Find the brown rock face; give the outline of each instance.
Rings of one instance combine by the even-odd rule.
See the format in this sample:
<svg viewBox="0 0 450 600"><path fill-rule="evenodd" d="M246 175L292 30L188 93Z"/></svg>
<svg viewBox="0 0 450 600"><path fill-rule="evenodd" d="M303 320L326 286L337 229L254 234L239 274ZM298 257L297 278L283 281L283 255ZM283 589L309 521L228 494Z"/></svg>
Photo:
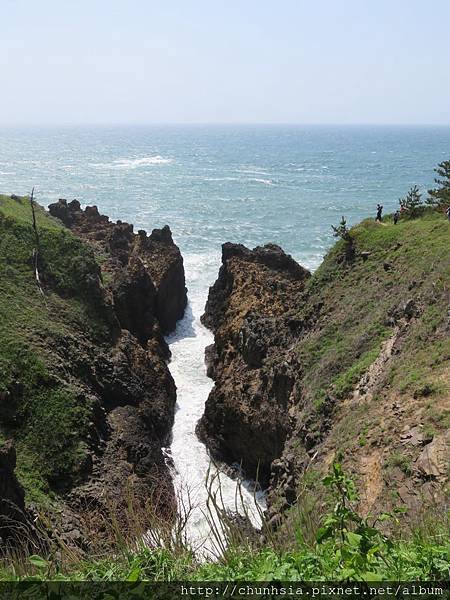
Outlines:
<svg viewBox="0 0 450 600"><path fill-rule="evenodd" d="M24 491L17 480L14 472L16 465L16 453L11 439L0 446L0 539L9 537L12 530L19 523L24 521L25 510L24 497Z"/></svg>
<svg viewBox="0 0 450 600"><path fill-rule="evenodd" d="M289 352L293 331L297 325L290 315L310 274L277 246L268 245L250 250L243 246L228 243L223 246L222 263L217 282L211 287L203 321L215 334L215 345L207 350L208 372L216 383L207 401L204 414L197 427L198 436L207 444L212 456L229 463L240 463L249 476L256 477L264 484L268 483L271 462L281 455L290 427L289 409L294 401L295 371L298 367Z"/></svg>
<svg viewBox="0 0 450 600"><path fill-rule="evenodd" d="M143 229L134 235L132 225L119 221L115 223L111 222L108 217L100 214L96 206L87 207L83 212L78 201L68 202L61 198L58 202L49 206L50 214L58 218L77 235L87 241L102 260L102 271L105 283L111 287L117 314L122 328L128 329L142 341L149 339L154 322L157 321L163 333L168 333L175 328L177 320L181 318L187 303L187 298L182 255L173 241L170 229L166 226L162 229L155 229L149 237Z"/></svg>

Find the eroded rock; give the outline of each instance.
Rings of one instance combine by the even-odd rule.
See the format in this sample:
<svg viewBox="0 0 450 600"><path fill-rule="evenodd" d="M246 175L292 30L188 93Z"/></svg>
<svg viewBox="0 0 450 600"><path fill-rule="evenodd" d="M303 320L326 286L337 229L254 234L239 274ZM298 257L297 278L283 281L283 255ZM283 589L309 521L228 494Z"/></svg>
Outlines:
<svg viewBox="0 0 450 600"><path fill-rule="evenodd" d="M215 333L215 346L207 351L208 372L214 379L215 385L207 401L204 414L197 427L197 432L215 458L230 463L240 463L247 475L257 477L265 485L269 480L271 462L281 455L286 437L290 429L289 407L294 401L294 372L297 367L294 357L289 351L293 331L288 313L293 309L309 273L278 247L272 244L250 250L241 245L224 244L219 278L211 288L202 321Z"/></svg>

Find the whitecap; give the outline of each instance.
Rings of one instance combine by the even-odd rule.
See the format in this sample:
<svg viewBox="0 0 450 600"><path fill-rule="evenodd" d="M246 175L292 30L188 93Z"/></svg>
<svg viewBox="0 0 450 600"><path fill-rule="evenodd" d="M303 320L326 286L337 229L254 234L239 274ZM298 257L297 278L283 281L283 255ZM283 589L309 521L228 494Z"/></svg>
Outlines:
<svg viewBox="0 0 450 600"><path fill-rule="evenodd" d="M205 176L204 181L238 181L241 179L234 177L206 177Z"/></svg>
<svg viewBox="0 0 450 600"><path fill-rule="evenodd" d="M267 170L263 169L254 169L250 168L244 169L240 168L236 170L239 172L239 173L257 175L265 175L267 174Z"/></svg>
<svg viewBox="0 0 450 600"><path fill-rule="evenodd" d="M132 170L144 166L156 165L169 164L173 162L173 160L169 158L165 158L159 155L154 155L156 156L151 156L139 158L121 159L114 160L112 163L92 163L92 166L99 168Z"/></svg>
<svg viewBox="0 0 450 600"><path fill-rule="evenodd" d="M261 183L267 185L274 185L274 181L270 179L255 178L250 180L256 182Z"/></svg>

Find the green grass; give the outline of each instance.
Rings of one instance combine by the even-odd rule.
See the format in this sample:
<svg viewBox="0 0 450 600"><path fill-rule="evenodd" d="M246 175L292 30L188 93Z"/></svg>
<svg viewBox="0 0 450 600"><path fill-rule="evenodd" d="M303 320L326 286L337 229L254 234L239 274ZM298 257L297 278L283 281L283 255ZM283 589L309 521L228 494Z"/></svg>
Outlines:
<svg viewBox="0 0 450 600"><path fill-rule="evenodd" d="M32 555L0 566L0 580L121 581L265 581L379 581L443 580L447 578L450 561L450 540L445 518L427 530L427 519L423 517L421 528L417 528L408 539L385 534L380 527L381 522L395 522L400 531L403 527L400 519L393 514L383 514L381 521L359 516L355 509L358 499L358 491L352 480L347 477L339 464L334 464L329 475L320 481L313 477L315 482L328 488L332 500L329 512L323 514L318 524L313 529L313 537L309 539L304 529L311 527L305 522L299 525L287 545L285 537L280 543L270 536L262 543L227 538L228 546L223 555L215 560L201 561L183 544L170 548L148 548L142 542L133 544L133 550L119 544L113 556L93 558L78 558L63 562L64 554L52 552L47 556Z"/></svg>
<svg viewBox="0 0 450 600"><path fill-rule="evenodd" d="M309 332L296 346L302 370L303 395L312 407L317 406L326 393L339 399L347 396L370 365L378 356L382 343L393 334L395 314L400 319L402 306L412 297L426 308L408 336L400 359L396 362L390 377L390 385L401 391L427 389L434 370L450 358L450 341L440 333L446 318L446 308L450 270L448 255L450 228L443 216L428 210L421 219L402 220L396 227L388 219L381 225L371 220L364 221L350 230L355 240L356 258L350 262L345 259L345 242L341 240L330 251L322 264L309 280L305 294L305 302L297 317L315 326L308 328Z"/></svg>
<svg viewBox="0 0 450 600"><path fill-rule="evenodd" d="M387 462L388 467L398 467L406 475L412 475L412 466L410 457L405 455L400 452L396 451L389 458Z"/></svg>
<svg viewBox="0 0 450 600"><path fill-rule="evenodd" d="M36 210L40 244L40 275L45 291L45 299L36 285L33 264L33 251L36 246L29 201L26 197L16 200L0 195L0 391L7 394L0 424L1 438L14 437L18 454L17 473L26 490L27 500L43 505L54 496L53 491L59 490L76 478L86 450L84 442L93 410L72 374L74 367L82 370L89 359L83 352L83 342L94 339L101 344L108 336L108 314L98 288L99 268L90 249L37 205ZM65 364L65 356L72 363Z"/></svg>

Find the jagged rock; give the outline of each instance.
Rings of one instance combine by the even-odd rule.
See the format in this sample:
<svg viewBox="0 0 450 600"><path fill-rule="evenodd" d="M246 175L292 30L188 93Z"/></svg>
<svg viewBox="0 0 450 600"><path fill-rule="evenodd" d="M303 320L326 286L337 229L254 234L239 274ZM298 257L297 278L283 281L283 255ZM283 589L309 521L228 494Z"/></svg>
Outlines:
<svg viewBox="0 0 450 600"><path fill-rule="evenodd" d="M154 329L156 320L156 302L157 292L152 280L139 257L133 255L126 266L117 276L111 286L113 295L115 311L120 323L121 327L131 332L144 344L150 338Z"/></svg>
<svg viewBox="0 0 450 600"><path fill-rule="evenodd" d="M150 321L156 318L163 334L173 330L177 322L183 315L187 302L183 261L180 251L173 241L169 226L153 230L149 237L143 229L134 234L132 225L121 221L111 222L107 216L100 214L96 206L89 206L83 211L79 202L75 200L69 203L61 198L57 203L48 205L50 214L59 219L77 235L86 240L100 256L105 257L102 267L103 275L108 277L108 285L113 291L113 298L118 300L119 306L117 312L123 328L132 327L132 332L144 343L149 337ZM144 293L148 293L147 299L137 302L140 286ZM138 309L136 315L131 314L131 306ZM141 317L145 317L141 331L139 321ZM145 272L150 280L146 281ZM130 309L125 309L129 303Z"/></svg>
<svg viewBox="0 0 450 600"><path fill-rule="evenodd" d="M415 462L415 468L423 477L434 479L438 479L445 476L450 462L449 457L450 459L450 433L448 432L434 438L432 442L426 445Z"/></svg>
<svg viewBox="0 0 450 600"><path fill-rule="evenodd" d="M113 223L94 206L82 209L78 201L60 201L48 207L51 214L62 221L77 236L84 240L101 260L105 303L111 305L115 322L110 331L110 341L100 347L78 339L78 351L74 353L72 340L62 341L57 351L66 357L64 368L77 373L83 386L83 403L92 406L93 417L87 441L89 448L84 461L79 466L79 481L67 493L69 507L74 515L87 511L102 513L112 507L122 515L128 500L133 497L138 511L151 501L159 515L171 519L176 508L172 482L162 449L168 444L174 417L176 392L167 364L170 353L162 334L174 329L178 319L182 317L187 302L183 261L178 247L174 244L169 226L154 230L149 236L142 229L135 235L132 225L121 221ZM76 522L65 532L68 539L77 541L79 528Z"/></svg>
<svg viewBox="0 0 450 600"><path fill-rule="evenodd" d="M264 485L269 481L271 461L280 456L290 427L289 406L292 400L295 360L287 351L293 335L285 315L295 304L309 273L278 247L272 244L250 250L241 245L224 244L219 278L211 288L202 321L215 332L214 350L208 349L207 355L208 371L216 383L207 401L204 414L197 427L197 434L207 445L213 456L222 461L241 464L247 475L258 478Z"/></svg>
<svg viewBox="0 0 450 600"><path fill-rule="evenodd" d="M211 344L205 348L205 362L207 369L207 377L214 379L214 370L219 358L216 351L215 345Z"/></svg>
<svg viewBox="0 0 450 600"><path fill-rule="evenodd" d="M406 318L410 319L415 315L416 311L416 304L414 300L410 299L404 303L403 308L403 314L404 314Z"/></svg>
<svg viewBox="0 0 450 600"><path fill-rule="evenodd" d="M355 231L353 248L358 259L351 261L341 240L328 254L311 282L303 287L301 266L293 267L277 247L251 250L236 244L224 244L220 275L210 291L202 322L214 332L215 346L207 352L208 372L215 382L196 430L215 458L230 463L241 463L248 476L258 474L267 488L267 519L278 529L283 511L287 520L294 518L288 509L304 492L306 501L318 491L316 484L337 460L364 491L360 498L361 515L393 509L393 492L400 489L413 514L438 504L445 510L448 504L448 459L441 436L446 426L448 363L444 347L450 331L446 253L448 232L436 216L426 235L411 220L411 240L397 229L402 242L381 244L370 222L363 222Z"/></svg>
<svg viewBox="0 0 450 600"><path fill-rule="evenodd" d="M424 431L422 426L418 425L410 428L404 433L401 436L401 440L402 444L409 444L413 446L419 446L427 442L431 441L431 437L426 435Z"/></svg>

